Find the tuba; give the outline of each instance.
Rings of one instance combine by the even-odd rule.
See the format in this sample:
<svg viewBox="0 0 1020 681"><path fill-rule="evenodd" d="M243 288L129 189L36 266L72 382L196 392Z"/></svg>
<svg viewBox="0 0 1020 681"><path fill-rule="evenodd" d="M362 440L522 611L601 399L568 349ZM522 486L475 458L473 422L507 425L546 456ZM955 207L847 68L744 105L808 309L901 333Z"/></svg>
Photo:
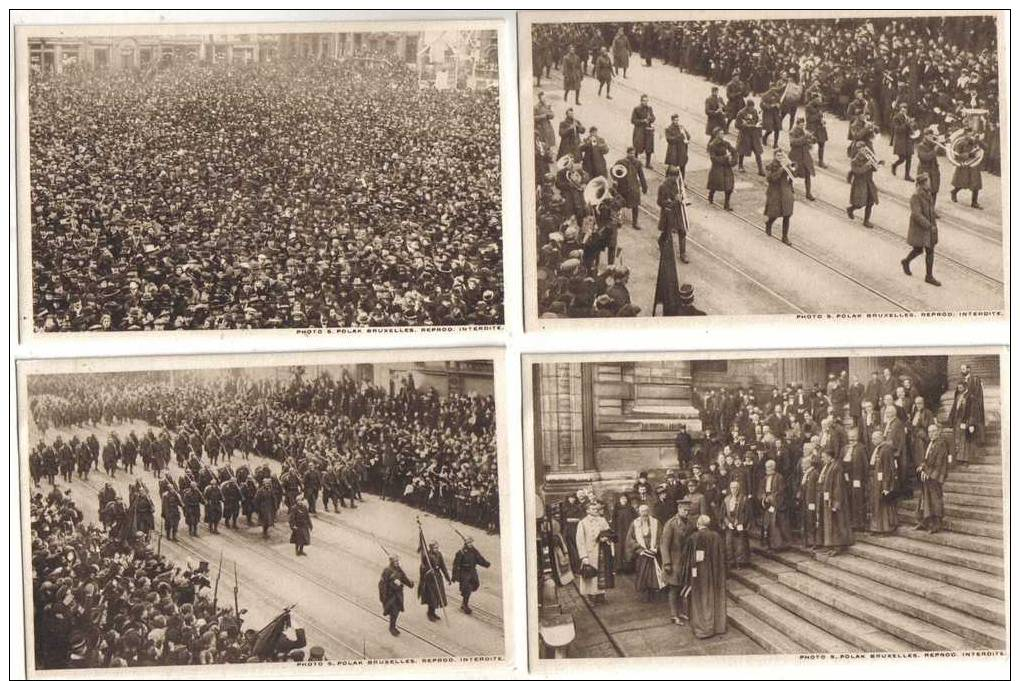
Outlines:
<svg viewBox="0 0 1020 681"><path fill-rule="evenodd" d="M598 176L588 182L583 191L583 197L585 204L593 208L597 207L611 196L609 181L604 177Z"/></svg>
<svg viewBox="0 0 1020 681"><path fill-rule="evenodd" d="M574 160L570 154L565 154L556 160L555 166L557 171L563 171L568 169L574 164Z"/></svg>
<svg viewBox="0 0 1020 681"><path fill-rule="evenodd" d="M615 180L620 181L626 178L629 172L626 166L622 163L617 163L612 166L610 170L610 174Z"/></svg>
<svg viewBox="0 0 1020 681"><path fill-rule="evenodd" d="M984 158L984 150L981 146L974 144L967 132L967 128L962 128L949 135L948 143L945 147L947 158L951 164L957 167L974 168L980 166Z"/></svg>

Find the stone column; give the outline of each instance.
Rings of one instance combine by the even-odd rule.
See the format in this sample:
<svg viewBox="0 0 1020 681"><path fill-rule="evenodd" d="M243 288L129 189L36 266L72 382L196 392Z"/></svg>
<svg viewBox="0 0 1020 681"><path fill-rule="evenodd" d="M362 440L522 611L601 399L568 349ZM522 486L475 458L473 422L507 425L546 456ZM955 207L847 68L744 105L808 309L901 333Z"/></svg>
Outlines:
<svg viewBox="0 0 1020 681"><path fill-rule="evenodd" d="M62 73L63 63L63 46L59 43L54 45L53 51L54 67L54 72L58 74Z"/></svg>
<svg viewBox="0 0 1020 681"><path fill-rule="evenodd" d="M537 365L535 380L537 384L536 427L540 429L537 440L541 451L536 462L536 468L549 472L582 472L591 454L586 452L590 445L585 439L585 424L582 394L582 366L578 363L551 363Z"/></svg>

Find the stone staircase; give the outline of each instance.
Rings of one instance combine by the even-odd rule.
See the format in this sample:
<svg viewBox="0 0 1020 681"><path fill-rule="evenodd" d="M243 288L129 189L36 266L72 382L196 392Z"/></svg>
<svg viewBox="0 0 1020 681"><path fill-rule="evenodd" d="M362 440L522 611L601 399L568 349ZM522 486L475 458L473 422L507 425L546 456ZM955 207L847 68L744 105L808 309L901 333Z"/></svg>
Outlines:
<svg viewBox="0 0 1020 681"><path fill-rule="evenodd" d="M854 545L841 555L828 558L795 548L772 556L755 550L752 567L731 571L728 583L730 623L771 653L889 652L986 649L1005 649L1007 642L1004 595L1003 490L999 387L985 378L986 436L982 448L968 467L952 467L945 488L945 531L935 534L910 529L915 521L916 499L901 502L899 531L890 537L857 533ZM944 419L948 412L945 400L939 416Z"/></svg>

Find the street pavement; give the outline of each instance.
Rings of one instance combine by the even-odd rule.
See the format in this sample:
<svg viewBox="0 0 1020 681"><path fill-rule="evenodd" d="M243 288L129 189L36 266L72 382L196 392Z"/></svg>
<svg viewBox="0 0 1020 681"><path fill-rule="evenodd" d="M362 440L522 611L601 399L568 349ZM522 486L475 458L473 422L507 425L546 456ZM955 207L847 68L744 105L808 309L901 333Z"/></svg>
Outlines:
<svg viewBox="0 0 1020 681"><path fill-rule="evenodd" d="M877 155L888 162L876 176L880 200L873 213L874 230L863 227L861 210L853 223L844 213L849 197L846 123L829 114L826 118L830 139L826 146L827 169L817 169L812 188L817 201L805 201L803 180L796 182L790 248L780 242L778 220L771 239L764 232L765 180L757 176L753 158L745 160L746 173L737 172L732 214L721 210L722 196L716 196L716 207L706 203L708 164L703 103L711 83L656 61L652 67L633 66L626 78L613 79L613 100L596 96L597 84L589 75L581 86L581 105L563 101L562 80L558 71L540 84L555 112L554 128L570 105L583 126L596 125L610 147L608 163L623 157L632 140L631 111L643 93L648 94L657 119L653 168L645 171L649 186L640 215L640 230L632 230L627 215L618 237L623 260L631 269L631 295L644 315L651 315L658 261L656 192L663 179L666 143L662 133L674 112L692 135L686 181L692 203L688 210L692 227L688 241L690 265L680 264L681 282L694 285L697 305L710 314L889 313L1002 309L1004 305L1001 192L1000 178L984 172L983 211L969 208L969 192L960 193L961 204L951 204L948 194L953 166L941 158L942 184L937 206L940 216L935 272L943 287L924 284L924 257L914 260L912 277L903 274L899 262L910 249L905 242L913 184L890 174L892 155L886 137L876 140ZM779 146L789 149L785 128ZM767 148L763 160L769 162L772 150ZM735 130L727 137L736 144Z"/></svg>
<svg viewBox="0 0 1020 681"><path fill-rule="evenodd" d="M367 494L356 509L342 508L340 513L318 509L306 557L295 557L284 509L265 540L256 521L249 527L242 517L237 530L221 527L218 535L211 534L203 523L198 538L189 537L182 519L177 542L153 536L152 541L179 566L207 561L213 581L222 559L223 569L218 596L220 604L233 603L234 571L237 567L240 609L247 609L244 627L258 629L287 606L296 605L292 613L293 627L305 627L309 646L322 645L329 660L504 656L502 585L499 536L422 512L406 505ZM387 564L386 552L396 552L405 571L417 586L419 561L416 551L419 515L428 540L438 540L449 567L461 542L455 530L473 537L479 550L493 564L491 569L480 569L482 587L471 599L472 617L461 612L458 585L447 586L449 605L441 622L429 623L413 589L405 589L405 611L398 622L403 633L398 638L390 635L379 603L377 585L382 570ZM161 525L157 481L139 463L131 476L121 469L113 480L100 470L91 472L87 482L75 477L71 485L57 481L62 490L68 488L89 522L98 523L98 491L109 481L126 501L129 485L137 478L144 480L155 503L157 528ZM101 444L112 429L124 437L132 428L139 436L148 428L142 421L123 424L47 431L45 440L95 433ZM229 464L268 465L278 473L280 463L252 455L247 462L236 454ZM46 493L51 489L45 481L29 493ZM40 437L33 425L30 434L32 447ZM176 477L181 471L172 460L170 469Z"/></svg>

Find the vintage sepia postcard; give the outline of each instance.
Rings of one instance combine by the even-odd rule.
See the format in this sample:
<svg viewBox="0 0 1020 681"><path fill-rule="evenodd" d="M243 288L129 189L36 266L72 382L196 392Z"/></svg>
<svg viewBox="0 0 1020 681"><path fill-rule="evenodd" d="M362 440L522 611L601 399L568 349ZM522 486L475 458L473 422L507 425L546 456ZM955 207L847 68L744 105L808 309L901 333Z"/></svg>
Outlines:
<svg viewBox="0 0 1020 681"><path fill-rule="evenodd" d="M32 340L63 333L274 330L291 334L454 330L497 331L504 326L503 243L505 180L502 170L505 96L500 90L506 22L489 20L257 24L65 25L15 27L21 332Z"/></svg>
<svg viewBox="0 0 1020 681"><path fill-rule="evenodd" d="M772 12L679 11L523 12L518 22L526 325L529 330L639 327L699 328L735 319L808 324L812 320L886 320L890 322L937 317L1002 318L1008 314L1008 68L1002 12L817 11ZM677 316L709 319L659 320Z"/></svg>
<svg viewBox="0 0 1020 681"><path fill-rule="evenodd" d="M627 658L685 658L684 665L751 665L764 654L783 660L1003 657L1008 656L1009 446L1009 352L995 347L903 350L527 355L523 365L528 556L529 644L533 671L570 673Z"/></svg>
<svg viewBox="0 0 1020 681"><path fill-rule="evenodd" d="M92 677L99 673L242 674L275 663L283 673L365 672L382 665L483 671L509 668L512 633L504 410L503 359L499 349L368 353L317 353L22 361L18 368L22 548L28 674L33 677Z"/></svg>

